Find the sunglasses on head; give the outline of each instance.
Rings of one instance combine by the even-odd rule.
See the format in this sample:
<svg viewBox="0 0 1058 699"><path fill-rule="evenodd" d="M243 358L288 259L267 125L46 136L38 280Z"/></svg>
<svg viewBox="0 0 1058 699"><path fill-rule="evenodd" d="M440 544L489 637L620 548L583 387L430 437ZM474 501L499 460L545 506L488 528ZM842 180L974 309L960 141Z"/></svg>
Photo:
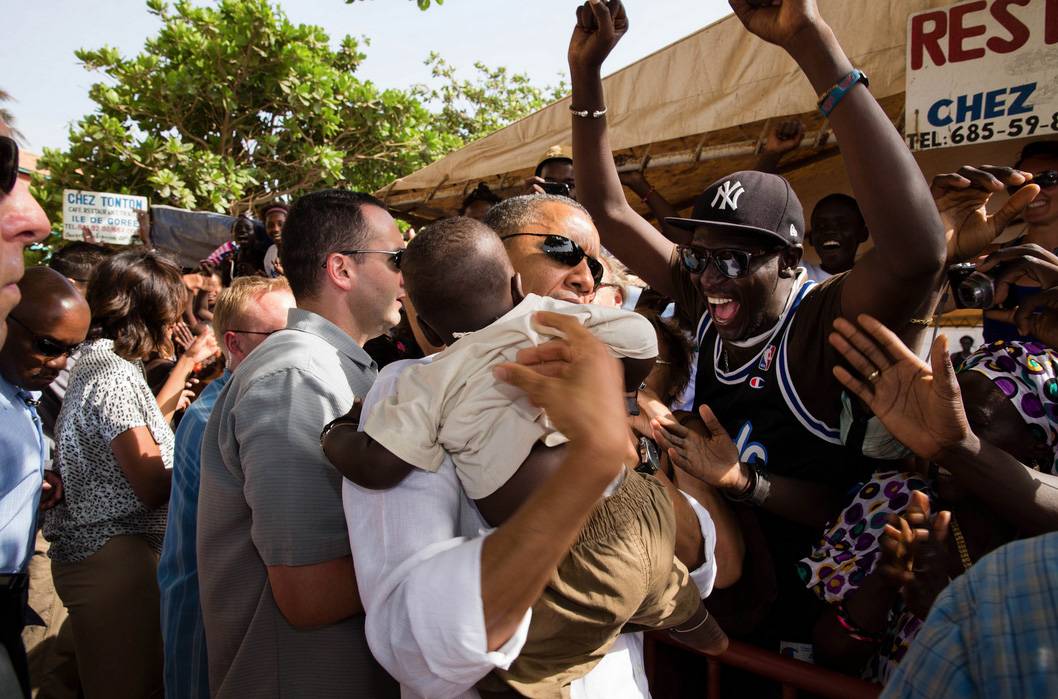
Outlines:
<svg viewBox="0 0 1058 699"><path fill-rule="evenodd" d="M389 262L393 265L394 269L400 270L401 262L405 249L393 250L384 250L359 249L353 250L334 251L337 254L349 256L359 254L382 254L390 256ZM322 266L326 267L326 259Z"/></svg>
<svg viewBox="0 0 1058 699"><path fill-rule="evenodd" d="M602 264L595 258L589 255L574 241L564 236L551 233L516 233L501 237L504 240L518 236L541 237L545 239L541 248L542 252L550 258L572 268L578 266L582 260L587 260L588 267L596 286L601 283L604 272Z"/></svg>
<svg viewBox="0 0 1058 699"><path fill-rule="evenodd" d="M706 250L688 247L680 247L680 254L681 261L685 269L692 274L703 274L710 261L722 275L733 279L742 277L748 274L753 258L769 255L780 250L781 248L760 252L751 252L743 250L733 249Z"/></svg>
<svg viewBox="0 0 1058 699"><path fill-rule="evenodd" d="M1054 187L1058 184L1058 170L1048 170L1033 174L1033 178L1029 183L1038 185L1043 189ZM1013 194L1025 185L1009 185L1007 189L1008 194Z"/></svg>
<svg viewBox="0 0 1058 699"><path fill-rule="evenodd" d="M82 343L78 343L70 345L62 343L47 337L37 334L22 321L13 315L9 313L8 318L15 321L19 325L32 336L32 346L37 353L45 357L54 358L64 355L68 356L74 353L80 348Z"/></svg>
<svg viewBox="0 0 1058 699"><path fill-rule="evenodd" d="M18 179L19 163L19 149L15 140L7 136L0 136L0 190L5 194L10 194L13 190Z"/></svg>

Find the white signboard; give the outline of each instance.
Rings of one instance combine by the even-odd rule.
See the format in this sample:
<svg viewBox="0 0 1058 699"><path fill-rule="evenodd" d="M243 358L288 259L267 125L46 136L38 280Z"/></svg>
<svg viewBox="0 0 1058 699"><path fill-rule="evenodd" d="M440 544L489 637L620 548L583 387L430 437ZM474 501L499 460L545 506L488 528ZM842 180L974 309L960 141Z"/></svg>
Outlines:
<svg viewBox="0 0 1058 699"><path fill-rule="evenodd" d="M126 245L138 239L139 221L137 215L137 211L147 211L148 202L146 197L100 192L92 192L66 189L63 194L63 237L68 240L83 240L83 228L89 228L97 242Z"/></svg>
<svg viewBox="0 0 1058 699"><path fill-rule="evenodd" d="M975 0L910 15L908 22L906 112L905 138L913 151L1033 136L1044 138L1058 136L1058 0Z"/></svg>

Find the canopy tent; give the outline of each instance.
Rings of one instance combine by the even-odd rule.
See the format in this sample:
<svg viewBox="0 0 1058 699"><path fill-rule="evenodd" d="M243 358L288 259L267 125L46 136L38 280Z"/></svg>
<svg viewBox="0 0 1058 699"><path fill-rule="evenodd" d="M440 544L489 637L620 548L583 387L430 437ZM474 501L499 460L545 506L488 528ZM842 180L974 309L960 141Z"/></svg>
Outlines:
<svg viewBox="0 0 1058 699"><path fill-rule="evenodd" d="M770 120L797 115L807 126L801 148L787 156L780 171L791 180L808 212L824 194L837 191L851 193L836 145L815 107L816 96L806 78L784 51L749 34L732 14L605 78L611 144L621 170L644 169L652 186L678 208L685 208L708 183L728 173L753 166L758 146ZM377 193L395 213L417 224L454 214L466 194L482 180L503 197L521 193L537 162L550 146L570 143L569 101L567 97L406 177L395 181ZM907 21L909 14L950 4L951 0L819 0L821 14L828 20L853 63L870 75L870 89L899 129L903 126ZM969 162L1010 163L1024 141L1010 141L925 151L916 155L927 177ZM645 214L646 208L633 196L632 205Z"/></svg>

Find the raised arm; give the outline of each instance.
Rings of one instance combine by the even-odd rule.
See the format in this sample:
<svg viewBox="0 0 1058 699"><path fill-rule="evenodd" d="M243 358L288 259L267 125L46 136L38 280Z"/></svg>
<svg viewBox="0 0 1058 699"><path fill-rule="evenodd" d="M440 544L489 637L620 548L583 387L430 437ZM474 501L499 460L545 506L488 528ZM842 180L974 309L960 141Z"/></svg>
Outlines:
<svg viewBox="0 0 1058 699"><path fill-rule="evenodd" d="M669 264L674 245L635 211L627 202L612 154L607 132L606 116L593 118L589 115L606 107L601 78L601 65L628 27L628 20L620 0L592 0L577 9L577 23L570 43L568 55L572 86L572 109L579 112L588 111L589 117L573 116L572 133L578 199L590 212L600 233L602 243L635 273L661 294L672 297L673 291Z"/></svg>
<svg viewBox="0 0 1058 699"><path fill-rule="evenodd" d="M856 263L842 290L842 309L846 318L868 312L889 326L902 327L914 315L926 312L937 298L946 255L943 227L927 183L902 138L865 85L856 82L830 112L829 123L836 136L852 188L876 247ZM754 7L746 0L731 0L730 4L747 29L764 40L782 47L795 59L817 94L824 94L851 73L854 68L827 23L819 16L815 0L782 0L779 6Z"/></svg>

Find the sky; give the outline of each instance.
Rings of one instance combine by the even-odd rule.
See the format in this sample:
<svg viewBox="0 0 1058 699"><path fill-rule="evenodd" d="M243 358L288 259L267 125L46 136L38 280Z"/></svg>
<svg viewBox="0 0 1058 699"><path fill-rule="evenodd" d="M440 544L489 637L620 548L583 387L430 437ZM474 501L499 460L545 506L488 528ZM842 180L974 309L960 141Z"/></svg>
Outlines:
<svg viewBox="0 0 1058 699"><path fill-rule="evenodd" d="M429 71L422 63L432 50L438 52L463 75L470 78L474 61L527 73L537 85L555 84L566 72L565 53L575 16L577 0L449 0L422 13L410 0L362 0L350 5L341 0L278 0L292 22L323 26L335 45L343 35L368 36L371 44L363 49L368 57L357 74L383 87L401 88L430 81ZM64 147L70 125L94 109L88 88L102 76L85 70L73 55L76 49L111 45L127 58L141 51L145 39L156 32L161 22L147 12L144 0L39 0L5 3L4 24L13 29L0 44L0 88L11 94L15 101L7 105L25 139L27 149L39 153L42 147ZM604 75L613 72L715 21L730 11L726 0L625 0L631 28L604 66Z"/></svg>

